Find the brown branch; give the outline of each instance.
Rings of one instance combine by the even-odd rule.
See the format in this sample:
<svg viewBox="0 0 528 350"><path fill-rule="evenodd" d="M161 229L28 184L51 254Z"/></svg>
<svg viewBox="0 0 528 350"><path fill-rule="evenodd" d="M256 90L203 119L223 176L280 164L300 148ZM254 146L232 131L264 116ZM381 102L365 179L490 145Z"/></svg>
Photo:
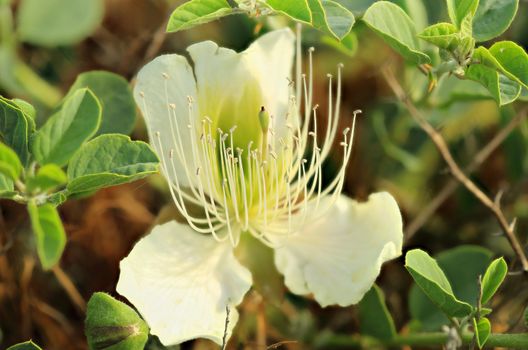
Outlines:
<svg viewBox="0 0 528 350"><path fill-rule="evenodd" d="M413 118L426 133L433 142L447 164L452 175L459 182L493 213L510 244L514 252L521 263L523 272L528 273L528 261L524 252L514 232L514 223L510 224L506 219L503 213L498 200L494 201L488 196L470 180L460 168L454 159L443 137L422 115L405 92L395 77L391 69L386 66L383 70L383 74L388 84L396 96L405 106Z"/></svg>
<svg viewBox="0 0 528 350"><path fill-rule="evenodd" d="M60 284L66 292L71 301L83 315L86 311L86 302L70 278L59 265L55 265L52 269L53 272Z"/></svg>
<svg viewBox="0 0 528 350"><path fill-rule="evenodd" d="M485 160L501 145L514 129L518 127L525 119L527 115L528 108L523 108L515 117L510 120L506 126L497 133L489 143L476 154L472 161L464 170L465 174L470 174L480 167ZM415 234L430 218L443 203L453 194L460 184L456 179L450 179L449 181L427 206L420 212L420 214L409 223L406 228L406 240L410 240Z"/></svg>

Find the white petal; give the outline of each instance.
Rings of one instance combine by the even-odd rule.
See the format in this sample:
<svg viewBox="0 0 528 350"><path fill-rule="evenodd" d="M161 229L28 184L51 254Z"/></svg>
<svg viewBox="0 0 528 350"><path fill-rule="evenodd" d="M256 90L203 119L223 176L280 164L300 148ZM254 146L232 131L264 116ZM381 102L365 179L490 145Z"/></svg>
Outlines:
<svg viewBox="0 0 528 350"><path fill-rule="evenodd" d="M151 328L151 333L158 336L164 345L172 345L196 338L208 338L221 345L224 332L227 306L230 311L228 337L239 317L235 307L240 303L251 285L251 273L234 258L232 247L228 244L219 243L209 236L201 235L191 230L188 226L172 221L155 227L149 235L139 241L128 256L119 263L121 271L116 290L128 299L139 311Z"/></svg>
<svg viewBox="0 0 528 350"><path fill-rule="evenodd" d="M366 203L360 203L341 195L332 208L318 221L306 225L301 231L284 239L275 251L275 263L278 269L285 277L285 283L292 292L298 294L307 294L312 293L320 305L325 306L335 304L346 306L359 302L372 285L379 273L382 263L401 255L403 234L401 213L395 200L390 194L383 192L371 195Z"/></svg>
<svg viewBox="0 0 528 350"><path fill-rule="evenodd" d="M141 110L148 128L150 141L154 148L167 167L166 176L175 183L175 175L171 163L173 161L177 177L180 185L187 186L191 183L185 171L184 163L175 155L173 159L169 158L170 151L180 149L190 170L190 174L194 173L193 157L190 146L191 142L189 128L188 98L196 99L196 84L192 70L185 57L172 54L159 56L142 68L137 76L137 82L134 89L134 96L137 104ZM169 104L174 104L176 110L171 113ZM197 122L196 111L192 119ZM179 138L176 134L176 126L179 130Z"/></svg>
<svg viewBox="0 0 528 350"><path fill-rule="evenodd" d="M210 117L216 122L216 126L226 131L234 125L241 129L236 136L243 138L239 142L244 149L246 145L244 143L259 137L260 130L255 125L260 107L264 106L274 118L277 130L283 128L288 107L289 91L289 84L288 79L291 74L294 52L294 36L290 29L286 28L268 33L258 38L248 49L241 53L219 47L214 42L208 41L195 44L188 48L194 64L199 96L200 113Z"/></svg>

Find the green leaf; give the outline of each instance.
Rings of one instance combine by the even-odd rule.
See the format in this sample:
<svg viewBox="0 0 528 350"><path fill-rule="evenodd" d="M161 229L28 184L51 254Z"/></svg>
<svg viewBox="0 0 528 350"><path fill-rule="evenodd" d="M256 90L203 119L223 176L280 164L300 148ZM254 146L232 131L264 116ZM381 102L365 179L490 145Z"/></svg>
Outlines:
<svg viewBox="0 0 528 350"><path fill-rule="evenodd" d="M61 166L66 164L71 157L79 148L83 143L93 136L99 127L101 118L101 107L95 95L88 89L79 89L65 100L59 111L49 118L43 126L36 134L33 141L32 148L34 156L41 164L54 163Z"/></svg>
<svg viewBox="0 0 528 350"><path fill-rule="evenodd" d="M66 184L67 180L67 177L63 170L58 166L54 164L47 164L39 168L35 176L27 179L26 183L28 191L32 192L37 191L46 191L62 185Z"/></svg>
<svg viewBox="0 0 528 350"><path fill-rule="evenodd" d="M140 141L131 141L129 137L123 135L113 134L109 134L99 136L86 144L74 155L70 162L67 173L70 181L67 188L71 193L91 191L109 186L130 182L158 172L158 166L159 160L148 144Z"/></svg>
<svg viewBox="0 0 528 350"><path fill-rule="evenodd" d="M102 109L102 114L101 123L96 135L111 133L121 133L127 135L131 133L134 127L136 119L136 107L131 90L127 81L122 77L114 73L103 71L90 71L79 75L70 89L68 97L73 94L76 90L83 88L88 88L93 92L100 102Z"/></svg>
<svg viewBox="0 0 528 350"><path fill-rule="evenodd" d="M307 0L290 1L278 0L267 0L266 3L267 6L275 11L279 12L295 20L300 21L306 23L312 23L312 16L309 5Z"/></svg>
<svg viewBox="0 0 528 350"><path fill-rule="evenodd" d="M28 142L31 134L34 128L34 124L32 122L14 102L0 96L0 140L16 152L22 164L27 166L30 156Z"/></svg>
<svg viewBox="0 0 528 350"><path fill-rule="evenodd" d="M486 304L492 297L496 292L503 281L507 273L508 269L507 265L504 259L502 257L493 261L489 266L486 271L482 280L482 296L481 300L482 304Z"/></svg>
<svg viewBox="0 0 528 350"><path fill-rule="evenodd" d="M464 317L471 313L473 309L468 303L458 300L454 295L451 286L444 273L440 268L435 260L429 256L426 252L418 249L410 250L406 255L406 262L405 266L417 284L428 297L449 317Z"/></svg>
<svg viewBox="0 0 528 350"><path fill-rule="evenodd" d="M465 73L465 77L480 83L482 85L488 90L497 103L501 106L511 103L517 99L521 92L521 85L493 69L480 64L472 64L467 69Z"/></svg>
<svg viewBox="0 0 528 350"><path fill-rule="evenodd" d="M396 4L404 10L408 15L414 23L417 30L422 30L428 25L428 21L427 10L422 0L389 0Z"/></svg>
<svg viewBox="0 0 528 350"><path fill-rule="evenodd" d="M512 76L508 75L508 77L513 78L528 88L528 55L522 47L511 41L500 41L492 45L489 49L489 51L500 64L506 72L510 73Z"/></svg>
<svg viewBox="0 0 528 350"><path fill-rule="evenodd" d="M12 195L10 193L12 192L16 194L16 192L13 192L14 188L14 185L12 180L6 176L1 173L0 174L0 196L3 198L8 198Z"/></svg>
<svg viewBox="0 0 528 350"><path fill-rule="evenodd" d="M349 34L355 21L353 13L348 10L337 2L330 0L309 0L310 9L312 14L312 25L319 30L328 33L339 40L343 39L348 34Z"/></svg>
<svg viewBox="0 0 528 350"><path fill-rule="evenodd" d="M407 14L398 6L388 1L380 1L373 4L364 14L363 20L367 25L381 36L387 43L407 60L417 64L427 63L431 62L429 56L419 50L419 45L414 24Z"/></svg>
<svg viewBox="0 0 528 350"><path fill-rule="evenodd" d="M385 304L385 299L382 291L378 286L374 285L365 295L359 304L359 317L361 334L371 336L378 339L385 340L391 340L396 334L394 322Z"/></svg>
<svg viewBox="0 0 528 350"><path fill-rule="evenodd" d="M447 0L448 13L450 18L452 22L457 28L461 28L462 23L465 18L474 16L477 10L479 4L479 0Z"/></svg>
<svg viewBox="0 0 528 350"><path fill-rule="evenodd" d="M24 100L16 98L15 97L12 101L24 114L27 117L34 121L36 117L36 111L35 107L28 102Z"/></svg>
<svg viewBox="0 0 528 350"><path fill-rule="evenodd" d="M12 180L17 180L19 177L23 169L23 167L16 153L10 148L3 143L0 142L0 172L7 176Z"/></svg>
<svg viewBox="0 0 528 350"><path fill-rule="evenodd" d="M444 251L437 255L435 259L449 281L453 291L453 295L459 300L475 306L479 295L478 277L484 274L491 260L492 252L487 249L477 246L463 245L452 249ZM413 319L419 321L421 325L421 330L426 331L438 331L442 325L449 324L449 320L422 291L416 284L411 289L409 300L410 311Z"/></svg>
<svg viewBox="0 0 528 350"><path fill-rule="evenodd" d="M104 11L104 3L100 0L70 0L66 1L62 0L22 0L18 12L18 31L19 35L22 40L33 44L50 47L74 44L89 36L99 25L103 19Z"/></svg>
<svg viewBox="0 0 528 350"><path fill-rule="evenodd" d="M35 234L38 255L44 269L50 269L59 261L65 246L66 240L66 235L59 215L55 207L50 204L44 204L38 207L33 200L28 203L28 210L30 217L33 230Z"/></svg>
<svg viewBox="0 0 528 350"><path fill-rule="evenodd" d="M191 28L197 25L203 24L217 19L223 17L232 13L232 8L226 0L190 0L176 8L172 13L169 19L166 30L168 32L174 32Z"/></svg>
<svg viewBox="0 0 528 350"><path fill-rule="evenodd" d="M460 37L458 33L458 29L453 25L449 23L439 23L428 27L424 29L424 31L418 35L418 37L430 43L443 49L451 51L455 49L460 43Z"/></svg>
<svg viewBox="0 0 528 350"><path fill-rule="evenodd" d="M17 344L14 345L6 349L9 350L42 350L41 348L32 341L31 340L29 341Z"/></svg>
<svg viewBox="0 0 528 350"><path fill-rule="evenodd" d="M85 322L85 332L90 350L143 350L148 339L149 329L147 325L131 307L113 298L108 294L99 292L92 295L87 305L87 314Z"/></svg>
<svg viewBox="0 0 528 350"><path fill-rule="evenodd" d="M487 341L491 333L491 325L489 319L488 319L484 317L477 322L475 318L473 319L473 323L475 334L475 335L479 349L482 349Z"/></svg>
<svg viewBox="0 0 528 350"><path fill-rule="evenodd" d="M473 21L473 35L478 42L488 41L504 33L511 24L517 12L519 0L480 0L480 2Z"/></svg>

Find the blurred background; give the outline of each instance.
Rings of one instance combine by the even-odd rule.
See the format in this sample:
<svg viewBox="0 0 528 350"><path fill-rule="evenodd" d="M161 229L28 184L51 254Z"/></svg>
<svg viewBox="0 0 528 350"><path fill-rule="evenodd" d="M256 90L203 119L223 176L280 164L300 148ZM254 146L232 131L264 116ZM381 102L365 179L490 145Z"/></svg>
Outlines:
<svg viewBox="0 0 528 350"><path fill-rule="evenodd" d="M506 255L511 271L518 270L513 254L491 213L465 190L452 184L449 172L434 146L394 97L380 71L385 67L391 68L425 115L442 132L460 166L467 167L504 126L522 110L524 101L500 108L477 86L452 85L452 77L441 80L431 94L427 93L428 79L415 67L410 66L359 21L346 47L338 45L314 30L305 27L303 34L303 47L315 46L315 100L325 111L327 84L326 74L335 72L338 63L344 62L342 122L348 124L355 109L364 110L358 121L352 159L348 166L345 193L361 201L374 191L388 190L397 198L404 215L406 236L405 250L419 246L432 254L444 254L446 274L461 281L454 283L462 292L472 294L475 280L456 272L462 266L476 264L493 256ZM90 197L68 201L59 208L69 239L60 265L81 295L76 304L65 290L65 280L58 272L43 272L34 253L31 231L25 207L9 201L0 201L0 349L31 338L45 349L87 349L83 328L83 304L95 291L106 291L122 300L115 292L119 262L160 216L171 212L170 197L160 176L155 176L143 181L102 190ZM69 34L64 37L39 37L38 32L53 31L53 23L42 23L37 31L25 28L20 9L39 1L16 0L7 6L3 0L0 5L11 12L16 36L14 40L5 34L6 27L11 26L5 11L0 19L5 35L0 37L0 95L23 98L36 105L40 124L46 119L80 73L91 70L104 70L117 73L133 84L135 74L147 62L159 54L171 52L186 55L185 48L194 42L209 39L240 52L260 34L273 28L293 24L282 18L253 18L237 15L175 34L164 33L169 13L183 1L151 0L116 0L90 1L79 7L72 1L59 12L51 12L50 16L66 26L57 30ZM232 349L253 349L257 335L264 332L268 343L287 349L321 349L354 348L352 343L340 343L340 335L359 334L358 308L320 307L313 301L288 294L282 284L282 278L274 272L271 255L263 251L254 267L257 283L241 307L241 319L229 344ZM516 217L519 239L525 243L528 224L528 123L525 118L472 174L472 179L491 196L501 191L504 210L508 218ZM384 265L378 281L399 331L408 332L414 329L439 329L444 319L417 296L401 258ZM526 279L512 273L494 301L493 325L496 332L524 329L522 315L528 299ZM411 0L420 3L408 12L420 28L447 19L444 2ZM522 1L512 27L500 38L516 41L528 49L528 2ZM147 140L143 119L138 115L131 137ZM195 341L182 345L180 349L217 349L209 341ZM340 160L339 146L324 168L329 179ZM367 0L341 0L359 13L374 1ZM476 244L459 255L451 248ZM154 338L150 340L148 349L163 349ZM22 85L12 79L14 71L26 81ZM33 11L57 11L41 6ZM468 254L475 254L475 260L468 260ZM322 126L325 116L320 116Z"/></svg>

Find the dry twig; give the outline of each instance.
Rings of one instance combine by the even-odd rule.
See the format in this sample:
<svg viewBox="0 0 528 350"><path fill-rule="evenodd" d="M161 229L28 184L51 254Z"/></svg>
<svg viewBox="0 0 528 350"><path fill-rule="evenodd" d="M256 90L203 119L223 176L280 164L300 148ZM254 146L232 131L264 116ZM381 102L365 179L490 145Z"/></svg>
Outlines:
<svg viewBox="0 0 528 350"><path fill-rule="evenodd" d="M525 253L516 236L514 231L515 225L515 220L510 224L505 217L498 200L493 200L487 195L472 181L466 176L454 159L442 135L425 119L401 86L395 77L391 69L387 67L383 67L383 74L386 81L396 96L405 106L413 118L426 133L433 142L447 164L452 175L459 182L493 213L510 244L515 254L521 263L522 269L525 273L528 273L528 262Z"/></svg>

